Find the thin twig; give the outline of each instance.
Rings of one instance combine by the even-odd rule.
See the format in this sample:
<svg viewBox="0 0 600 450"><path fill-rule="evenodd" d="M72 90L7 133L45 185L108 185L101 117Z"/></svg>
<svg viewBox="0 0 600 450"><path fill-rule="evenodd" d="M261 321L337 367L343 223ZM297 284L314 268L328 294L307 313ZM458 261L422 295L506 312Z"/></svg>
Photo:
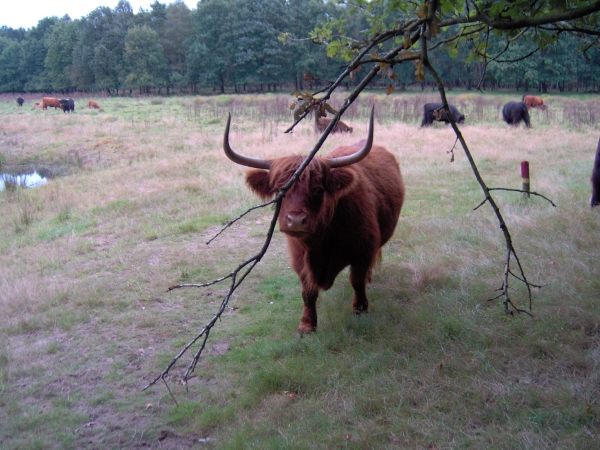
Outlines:
<svg viewBox="0 0 600 450"><path fill-rule="evenodd" d="M517 275L515 274L511 271L509 271L510 275L520 281L525 282L525 280L524 280ZM535 285L537 284L530 283L531 286L535 288L540 288L549 286L552 284L539 285Z"/></svg>
<svg viewBox="0 0 600 450"><path fill-rule="evenodd" d="M458 137L457 137L453 146L451 149L452 150L447 151L447 154L450 153L452 154L450 162L454 162L455 157L454 152L456 145L458 141Z"/></svg>
<svg viewBox="0 0 600 450"><path fill-rule="evenodd" d="M433 50L445 44L462 39L469 35L476 34L484 30L486 27L478 27L478 28L465 32L466 28L462 28L459 34L454 35L449 38L437 41L436 43L429 48L429 50ZM458 45L458 42L455 44Z"/></svg>
<svg viewBox="0 0 600 450"><path fill-rule="evenodd" d="M549 202L552 206L556 208L557 207L555 203L545 196L536 192L532 192L518 189L502 188L488 188L488 191L498 191L496 190L503 191L525 193L538 196L544 199Z"/></svg>
<svg viewBox="0 0 600 450"><path fill-rule="evenodd" d="M172 399L173 399L177 406L178 406L178 402L177 401L173 395L171 390L169 386L164 377L165 376L161 377L164 383L167 388Z"/></svg>
<svg viewBox="0 0 600 450"><path fill-rule="evenodd" d="M236 222L245 216L249 213L257 209L265 207L272 204L277 200L273 200L250 208L241 214L237 217L227 222L219 232L217 233L209 240L205 243L208 245L220 235L228 228L232 226Z"/></svg>
<svg viewBox="0 0 600 450"><path fill-rule="evenodd" d="M512 63L521 61L528 58L541 49L538 46L537 48L531 51L525 55L521 57L510 59L502 60L494 59L493 61L499 63Z"/></svg>
<svg viewBox="0 0 600 450"><path fill-rule="evenodd" d="M503 188L489 188L486 190L491 191L504 191L515 192L533 195L538 196L544 199L550 203L554 208L557 205L545 196L534 191L534 192L517 189ZM474 211L481 207L483 205L488 201L490 197L486 197L484 200L473 209Z"/></svg>
<svg viewBox="0 0 600 450"><path fill-rule="evenodd" d="M489 35L490 31L488 26L488 28L486 33L485 50L483 55L484 61L483 71L482 73L479 81L476 87L476 89L480 91L481 93L481 85L485 76L487 70L487 66L488 64L486 54L487 56L487 49L489 41Z"/></svg>

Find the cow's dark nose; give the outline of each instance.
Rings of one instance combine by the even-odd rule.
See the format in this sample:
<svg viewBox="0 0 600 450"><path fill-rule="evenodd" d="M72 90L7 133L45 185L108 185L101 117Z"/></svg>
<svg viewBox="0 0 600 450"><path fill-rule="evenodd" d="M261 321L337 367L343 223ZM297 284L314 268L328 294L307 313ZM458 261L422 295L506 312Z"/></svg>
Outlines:
<svg viewBox="0 0 600 450"><path fill-rule="evenodd" d="M307 216L304 212L298 211L292 211L286 214L284 225L284 229L281 231L306 231L307 225Z"/></svg>

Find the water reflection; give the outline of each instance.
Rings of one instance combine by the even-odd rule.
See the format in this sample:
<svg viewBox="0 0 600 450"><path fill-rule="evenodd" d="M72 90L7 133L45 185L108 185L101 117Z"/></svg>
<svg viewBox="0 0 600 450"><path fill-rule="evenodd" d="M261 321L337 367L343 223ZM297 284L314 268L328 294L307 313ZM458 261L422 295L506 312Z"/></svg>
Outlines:
<svg viewBox="0 0 600 450"><path fill-rule="evenodd" d="M20 186L21 187L26 187L30 188L39 186L47 183L48 179L47 180L46 174L41 174L36 171L32 171L34 172L20 174L0 173L0 191L1 191L7 188Z"/></svg>

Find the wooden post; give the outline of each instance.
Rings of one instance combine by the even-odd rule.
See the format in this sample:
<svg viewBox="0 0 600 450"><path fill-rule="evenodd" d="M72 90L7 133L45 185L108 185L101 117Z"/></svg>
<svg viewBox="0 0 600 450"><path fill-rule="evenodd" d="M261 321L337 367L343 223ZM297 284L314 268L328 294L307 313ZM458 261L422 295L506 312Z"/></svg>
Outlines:
<svg viewBox="0 0 600 450"><path fill-rule="evenodd" d="M530 196L530 188L529 167L529 162L527 161L522 161L521 164L522 189L527 195L529 199Z"/></svg>

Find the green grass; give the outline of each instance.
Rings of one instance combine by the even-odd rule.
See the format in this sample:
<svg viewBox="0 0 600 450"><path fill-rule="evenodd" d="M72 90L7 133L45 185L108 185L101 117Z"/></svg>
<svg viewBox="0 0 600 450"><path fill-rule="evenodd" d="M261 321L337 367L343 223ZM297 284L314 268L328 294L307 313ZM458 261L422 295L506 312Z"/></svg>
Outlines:
<svg viewBox="0 0 600 450"><path fill-rule="evenodd" d="M463 132L484 178L491 187L520 188L520 161L530 160L532 188L555 201L556 209L539 197L494 191L528 279L534 284L532 318L525 315L505 316L501 300L488 301L502 284L505 244L489 204L478 208L483 196L461 149L455 149L454 163L447 152L456 141L449 127L437 126L421 131L418 116L401 123L392 113L395 101L406 101L406 113L434 95L408 93L389 96L369 92L346 120L363 131L369 103L375 103L382 120L376 124L376 139L398 157L408 191L400 222L369 288L370 314L353 316L347 270L342 272L331 289L319 295L319 331L301 339L294 337L302 311L301 284L289 266L284 238L277 232L267 253L229 301L229 307L209 335L208 343L186 388L179 381L199 343L174 366L164 382L142 391L214 316L232 280L200 289L166 289L180 283L203 283L225 275L261 249L273 209L268 208L248 214L207 245L224 224L260 202L244 186L243 170L232 165L221 153L224 113L234 110L233 147L254 157L307 152L316 140L311 124L303 124L291 135L281 133L290 123L284 100L275 96L123 98L98 99L103 110L79 108L76 115L20 109L0 101L0 143L4 165L43 161L69 169L41 188L0 192L0 318L0 447L10 449L122 448L128 446L239 449L426 448L570 449L595 448L600 437L600 248L598 211L589 209L590 175L598 135L585 117L576 123L569 114L578 106L593 111L599 104L595 97L547 96L553 115L532 114L533 129L508 130L496 117L496 106L512 96L452 93L453 100L471 113ZM520 308L528 308L527 292L519 281L511 278L511 297ZM362 138L359 130L353 136L333 137L326 150Z"/></svg>

